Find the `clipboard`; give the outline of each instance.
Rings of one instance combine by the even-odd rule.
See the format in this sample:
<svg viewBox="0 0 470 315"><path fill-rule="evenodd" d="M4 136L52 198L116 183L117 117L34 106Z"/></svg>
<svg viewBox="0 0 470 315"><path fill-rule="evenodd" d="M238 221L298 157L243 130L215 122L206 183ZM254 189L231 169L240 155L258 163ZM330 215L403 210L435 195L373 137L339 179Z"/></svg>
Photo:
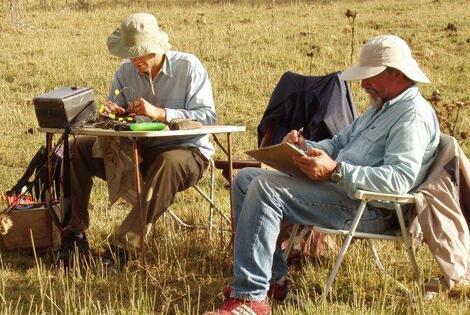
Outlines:
<svg viewBox="0 0 470 315"><path fill-rule="evenodd" d="M278 144L247 151L244 152L253 158L279 171L291 176L305 176L298 168L294 163L292 157L295 156L306 156L306 153L294 145L287 143Z"/></svg>

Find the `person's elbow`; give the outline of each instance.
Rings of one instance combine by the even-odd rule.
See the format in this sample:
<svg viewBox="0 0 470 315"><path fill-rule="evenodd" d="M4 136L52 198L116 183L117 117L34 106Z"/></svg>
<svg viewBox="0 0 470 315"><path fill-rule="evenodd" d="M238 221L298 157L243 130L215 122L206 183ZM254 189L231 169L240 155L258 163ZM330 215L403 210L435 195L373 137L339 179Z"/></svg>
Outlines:
<svg viewBox="0 0 470 315"><path fill-rule="evenodd" d="M401 195L409 193L413 186L418 175L418 173L411 168L398 168L391 174L390 182L389 193L397 194Z"/></svg>
<svg viewBox="0 0 470 315"><path fill-rule="evenodd" d="M215 125L217 122L217 113L213 110L211 110L207 112L206 115L205 123L208 125Z"/></svg>

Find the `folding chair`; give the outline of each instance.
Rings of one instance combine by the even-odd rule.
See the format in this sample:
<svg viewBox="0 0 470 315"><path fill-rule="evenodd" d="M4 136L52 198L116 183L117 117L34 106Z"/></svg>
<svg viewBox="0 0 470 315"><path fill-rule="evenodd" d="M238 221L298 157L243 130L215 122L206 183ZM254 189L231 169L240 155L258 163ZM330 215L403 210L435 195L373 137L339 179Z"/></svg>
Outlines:
<svg viewBox="0 0 470 315"><path fill-rule="evenodd" d="M315 230L323 233L346 236L346 238L330 274L325 289L325 294L330 292L335 278L348 248L353 238L367 239L371 247L376 266L386 275L395 280L398 286L408 292L409 290L401 283L386 272L384 267L380 260L378 253L373 240L382 240L401 241L405 243L405 247L412 266L415 279L419 279L420 275L412 242L412 238L406 225L401 205L404 204L415 204L415 197L409 194L401 195L372 192L361 190L357 190L354 195L355 199L362 200L349 230L342 230L330 229L314 226ZM356 230L368 202L372 201L387 201L393 203L394 208L389 211L395 211L397 215L400 227L400 233L396 235L378 234L358 232ZM290 236L288 245L284 253L284 258L287 258L292 247L299 228L296 223Z"/></svg>
<svg viewBox="0 0 470 315"><path fill-rule="evenodd" d="M209 158L209 170L208 168L210 185L209 186L209 191L208 193L202 190L198 185L192 186L209 204L209 221L207 226L195 225L184 222L179 216L175 214L173 210L169 209L167 210L171 217L180 225L186 228L191 229L207 229L208 233L208 238L212 238L211 237L213 226L213 221L215 210L221 215L221 218L230 224L231 220L227 216L215 203L215 169L214 160L211 158Z"/></svg>
<svg viewBox="0 0 470 315"><path fill-rule="evenodd" d="M441 172L453 178L447 184L453 187L457 187L461 210L455 209L444 216L454 222L458 220L457 225L470 222L467 210L470 203L468 196L468 189L470 181L467 174L470 165L455 139L441 132L437 155L421 184L417 187L415 195L409 194L401 195L372 192L361 190L356 191L354 197L361 202L351 226L349 230L340 230L315 227L317 231L325 233L346 236L345 240L328 279L325 290L325 294L330 292L336 275L353 237L368 240L371 246L375 262L379 270L391 277L385 270L379 258L377 250L374 245L373 240L391 240L404 242L413 271L415 279L420 280L420 274L416 259L409 227L405 223L401 205L408 204L412 206L417 203L416 198L420 198L420 191L430 185L438 189L440 180L446 181L441 176ZM355 232L367 203L371 201L387 201L393 204L394 208L388 211L395 211L400 225L400 232L396 235L390 235ZM444 239L450 242L449 247L456 248L462 244L459 238L466 238L460 234L468 235L463 227L463 232L455 226L448 225L446 230L436 222L436 227L432 228L427 232L430 237L425 240L429 244L435 244ZM463 262L458 264L456 260L463 261L466 253L439 250L438 254L433 252L439 246L430 246L431 252L435 255L450 257L456 261L451 262L447 261L443 262L437 259L438 265L443 269L442 265L459 265L454 269L446 269L445 273L450 279L450 274L464 270ZM290 237L284 254L284 258L288 257L299 229L299 225L295 225ZM414 231L416 223L420 224L419 220L413 219L411 217L415 212L410 212L410 222ZM401 289L409 291L403 284L394 279ZM424 224L432 225L435 221ZM466 188L458 187L459 183ZM459 161L462 157L459 155L463 155L463 160ZM464 258L460 260L457 255ZM442 218L432 219L436 221Z"/></svg>

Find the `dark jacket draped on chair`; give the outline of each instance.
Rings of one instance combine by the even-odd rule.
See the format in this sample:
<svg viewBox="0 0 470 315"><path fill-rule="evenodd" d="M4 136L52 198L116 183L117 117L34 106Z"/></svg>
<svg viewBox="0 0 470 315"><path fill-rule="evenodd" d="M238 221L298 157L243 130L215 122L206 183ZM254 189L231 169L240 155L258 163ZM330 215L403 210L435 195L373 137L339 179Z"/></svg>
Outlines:
<svg viewBox="0 0 470 315"><path fill-rule="evenodd" d="M258 145L260 145L267 129L270 124L275 123L275 129L270 142L265 145L280 143L283 138L290 130L304 128L304 137L310 140L318 141L326 138L330 138L352 122L356 117L356 113L350 92L347 83L339 79L340 71L323 76L306 76L287 71L282 76L274 90L262 119L258 127Z"/></svg>

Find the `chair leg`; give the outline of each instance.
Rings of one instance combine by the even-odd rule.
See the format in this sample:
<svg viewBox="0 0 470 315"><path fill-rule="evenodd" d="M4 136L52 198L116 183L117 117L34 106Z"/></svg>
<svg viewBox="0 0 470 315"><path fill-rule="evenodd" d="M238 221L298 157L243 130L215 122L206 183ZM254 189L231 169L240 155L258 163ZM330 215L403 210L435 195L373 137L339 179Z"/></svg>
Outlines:
<svg viewBox="0 0 470 315"><path fill-rule="evenodd" d="M167 210L167 211L176 222L180 225L186 228L191 229L207 229L204 227L202 227L194 225L189 224L185 222L170 209Z"/></svg>
<svg viewBox="0 0 470 315"><path fill-rule="evenodd" d="M214 209L216 208L214 194L214 185L215 187L214 178L214 170L215 168L213 159L209 159L210 177L210 187L209 196L196 185L192 187L209 202L209 220L208 227L206 228L202 226L198 226L186 223L177 215L170 209L168 211L169 213L178 224L186 228L191 229L208 229L208 237L210 240L213 224L213 217Z"/></svg>
<svg viewBox="0 0 470 315"><path fill-rule="evenodd" d="M292 231L289 238L287 247L285 251L284 252L284 260L287 261L287 259L294 244L295 238L298 232L299 226L299 224L294 224Z"/></svg>
<svg viewBox="0 0 470 315"><path fill-rule="evenodd" d="M210 175L210 193L209 191L210 198L213 203L210 203L209 208L209 216L208 235L208 239L211 239L212 230L213 226L213 220L215 204L215 167L213 159L209 159Z"/></svg>
<svg viewBox="0 0 470 315"><path fill-rule="evenodd" d="M210 203L211 206L213 206L213 209L217 211L226 222L229 223L231 222L228 216L219 208L217 206L213 200L211 200L210 196L209 196L197 186L191 186L197 191L198 191L205 200Z"/></svg>
<svg viewBox="0 0 470 315"><path fill-rule="evenodd" d="M370 244L376 267L382 272L385 273L385 269L380 259L377 249L373 240L372 239L368 239L369 244Z"/></svg>
<svg viewBox="0 0 470 315"><path fill-rule="evenodd" d="M341 264L344 258L344 256L350 244L356 230L365 208L368 201L362 200L356 215L353 221L350 229L341 249L337 259L329 276L326 286L325 290L324 295L330 293L334 280Z"/></svg>
<svg viewBox="0 0 470 315"><path fill-rule="evenodd" d="M217 210L221 216L221 231L226 230L222 226L222 219L229 223L232 221L224 214L222 210L218 208L215 202L215 167L213 159L209 159L210 176L209 174L210 186L209 195L196 185L192 186L209 204L209 222L207 227L194 225L186 223L177 215L170 209L168 211L169 213L174 219L178 224L186 228L193 229L206 229L208 232L208 238L211 239L212 230L214 226L214 214Z"/></svg>
<svg viewBox="0 0 470 315"><path fill-rule="evenodd" d="M368 241L371 247L372 253L374 257L374 261L377 268L386 276L394 280L398 286L406 292L408 293L410 292L407 287L397 280L391 275L390 275L384 267L380 259L377 249L373 240L372 239L368 239Z"/></svg>
<svg viewBox="0 0 470 315"><path fill-rule="evenodd" d="M405 243L406 250L408 254L412 266L415 279L418 280L420 279L420 274L419 269L416 258L411 236L406 226L404 218L400 204L396 203L394 203L395 208L399 222L403 239Z"/></svg>

